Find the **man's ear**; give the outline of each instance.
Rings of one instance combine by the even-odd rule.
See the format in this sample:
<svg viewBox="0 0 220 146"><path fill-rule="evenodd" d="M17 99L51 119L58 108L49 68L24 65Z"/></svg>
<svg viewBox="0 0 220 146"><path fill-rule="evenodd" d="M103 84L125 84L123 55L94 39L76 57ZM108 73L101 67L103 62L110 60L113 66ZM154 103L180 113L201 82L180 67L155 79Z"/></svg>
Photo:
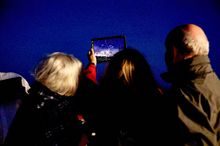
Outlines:
<svg viewBox="0 0 220 146"><path fill-rule="evenodd" d="M179 52L177 48L175 47L172 48L173 60L173 64L177 64L176 63L185 59L185 55L184 55L180 53Z"/></svg>
<svg viewBox="0 0 220 146"><path fill-rule="evenodd" d="M173 64L177 63L178 61L178 51L176 47L172 47L172 56L173 54L172 58Z"/></svg>

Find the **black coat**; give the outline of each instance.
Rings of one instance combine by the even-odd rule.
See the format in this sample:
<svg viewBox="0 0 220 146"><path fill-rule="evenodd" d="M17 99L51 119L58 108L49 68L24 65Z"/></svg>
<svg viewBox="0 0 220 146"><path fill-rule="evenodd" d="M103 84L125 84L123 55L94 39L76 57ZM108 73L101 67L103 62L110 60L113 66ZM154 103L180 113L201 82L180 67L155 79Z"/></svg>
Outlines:
<svg viewBox="0 0 220 146"><path fill-rule="evenodd" d="M160 99L162 96L155 86L149 90L134 90L134 88L130 89L124 85L120 86L120 84L115 84L112 87L111 84L107 84L107 86L100 87L100 94L98 95L99 99L99 104L95 107L99 108L96 110L97 116L97 124L96 128L97 132L97 146L137 146L144 145L142 146L150 145L159 146L158 138L163 134L163 131L160 131L160 123L162 126L162 120L159 109L160 109ZM155 137L157 139L155 142Z"/></svg>
<svg viewBox="0 0 220 146"><path fill-rule="evenodd" d="M80 140L82 135L85 131L85 124L83 119L79 118L80 112L76 109L78 109L74 103L74 97L69 97L61 96L51 91L45 87L38 83L35 83L32 87L30 91L30 95L24 100L22 105L17 114L6 139L5 144L12 145L36 145L43 146L41 145L54 146L75 146L79 145Z"/></svg>

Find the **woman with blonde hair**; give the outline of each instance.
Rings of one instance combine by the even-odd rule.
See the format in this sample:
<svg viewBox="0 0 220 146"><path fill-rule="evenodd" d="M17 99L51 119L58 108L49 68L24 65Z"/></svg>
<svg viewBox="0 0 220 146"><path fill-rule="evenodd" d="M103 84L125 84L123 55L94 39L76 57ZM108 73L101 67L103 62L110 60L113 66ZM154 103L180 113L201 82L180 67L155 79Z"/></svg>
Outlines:
<svg viewBox="0 0 220 146"><path fill-rule="evenodd" d="M81 138L83 134L84 119L79 113L77 105L73 102L76 101L76 94L82 70L82 63L78 59L71 55L60 52L56 52L51 54L50 54L41 61L36 68L34 73L35 77L35 82L29 91L29 95L24 101L16 116L16 117L10 130L5 143L9 145L33 145L64 146L68 145L75 146L79 146Z"/></svg>

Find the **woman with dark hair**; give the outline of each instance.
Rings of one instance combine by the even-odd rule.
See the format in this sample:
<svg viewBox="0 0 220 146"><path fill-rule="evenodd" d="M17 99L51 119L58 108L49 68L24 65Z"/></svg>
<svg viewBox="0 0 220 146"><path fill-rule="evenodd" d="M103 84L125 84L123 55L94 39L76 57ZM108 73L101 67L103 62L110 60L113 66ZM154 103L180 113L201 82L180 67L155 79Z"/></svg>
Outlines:
<svg viewBox="0 0 220 146"><path fill-rule="evenodd" d="M127 146L146 145L146 141L148 140L148 142L156 135L157 131L151 131L153 124L157 123L156 119L158 116L157 109L151 109L153 103L156 108L157 101L162 94L161 90L158 85L154 78L153 74L148 63L143 55L138 51L131 48L127 48L117 53L116 53L110 61L103 76L100 81L100 98L101 104L98 106L104 114L100 113L98 117L97 139L98 139L99 144L97 145L114 146L118 145L123 146ZM149 138L149 132L151 136Z"/></svg>

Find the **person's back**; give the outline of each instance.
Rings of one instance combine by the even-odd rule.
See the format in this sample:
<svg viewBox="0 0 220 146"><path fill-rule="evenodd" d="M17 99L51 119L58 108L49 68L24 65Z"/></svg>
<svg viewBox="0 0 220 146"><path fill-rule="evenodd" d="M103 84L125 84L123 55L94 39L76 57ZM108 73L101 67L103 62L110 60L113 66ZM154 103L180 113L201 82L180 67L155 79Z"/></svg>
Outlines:
<svg viewBox="0 0 220 146"><path fill-rule="evenodd" d="M208 57L209 48L209 44L205 34L201 28L197 26L192 24L179 26L172 30L168 35L166 39L166 61L168 69L168 74L164 74L164 78L168 81L172 83L172 88L169 95L175 102L176 106L177 114L177 119L176 124L178 145L191 146L219 146L220 144L220 83L219 79L213 70L211 66L210 61Z"/></svg>
<svg viewBox="0 0 220 146"><path fill-rule="evenodd" d="M70 55L61 52L57 52L49 55L40 62L35 71L35 78L36 80L29 91L29 96L25 99L24 99L22 104L18 111L11 127L5 141L5 145L46 145L67 146L72 145L77 146L84 142L87 143L86 139L82 139L85 125L83 117L80 112L77 103L74 101L77 101L76 93L80 79L82 64L78 59Z"/></svg>
<svg viewBox="0 0 220 146"><path fill-rule="evenodd" d="M156 102L161 94L159 90L158 86L154 78L149 65L142 54L136 50L127 48L122 51L116 53L109 63L105 74L100 82L101 93L100 104L100 110L105 113L100 113L99 117L101 122L99 125L103 125L104 126L98 129L97 134L98 142L101 138L102 145L116 146L117 145L126 146L147 145L152 140L156 137L157 130L152 128L154 123L156 126L156 118L158 117L157 108L158 104ZM155 108L152 109L150 105L155 104ZM156 141L154 141L154 145L156 145Z"/></svg>

